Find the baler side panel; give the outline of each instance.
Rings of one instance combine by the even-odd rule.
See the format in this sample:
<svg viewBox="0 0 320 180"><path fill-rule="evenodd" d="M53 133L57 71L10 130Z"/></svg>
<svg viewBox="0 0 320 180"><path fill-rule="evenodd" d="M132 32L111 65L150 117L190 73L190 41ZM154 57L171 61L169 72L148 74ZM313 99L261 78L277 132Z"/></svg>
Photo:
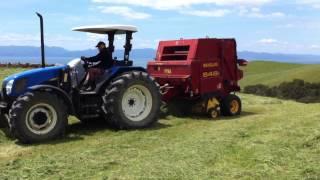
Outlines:
<svg viewBox="0 0 320 180"><path fill-rule="evenodd" d="M201 93L201 78L200 74L201 72L200 68L201 66L201 62L197 60L198 61L195 61L191 62L191 77L190 75L191 79L191 90L197 95Z"/></svg>
<svg viewBox="0 0 320 180"><path fill-rule="evenodd" d="M220 45L220 41L217 39L200 39L197 48L197 53L196 58L199 59L200 63L199 67L197 67L199 70L197 76L199 76L199 80L200 94L202 95L210 93L215 93L219 91L221 86L221 81L222 81L220 69L220 61L219 57L221 56Z"/></svg>
<svg viewBox="0 0 320 180"><path fill-rule="evenodd" d="M209 61L215 58L217 58L221 57L220 45L220 41L216 39L202 39L198 40L198 43L196 47L196 56L195 58L201 61Z"/></svg>
<svg viewBox="0 0 320 180"><path fill-rule="evenodd" d="M221 90L222 88L222 80L220 68L220 59L214 59L210 60L201 62L200 68L201 84L201 94L215 93Z"/></svg>
<svg viewBox="0 0 320 180"><path fill-rule="evenodd" d="M223 83L223 87L227 93L229 93L235 91L239 91L240 89L237 82L239 80L238 75L237 56L236 48L236 44L235 40L231 39L224 39L226 40L221 40L221 49L222 71Z"/></svg>
<svg viewBox="0 0 320 180"><path fill-rule="evenodd" d="M222 49L222 53L225 70L225 74L223 74L226 80L230 80L231 81L236 80L236 68L237 70L236 63L236 57L235 46L234 42L230 41L222 41L221 43Z"/></svg>

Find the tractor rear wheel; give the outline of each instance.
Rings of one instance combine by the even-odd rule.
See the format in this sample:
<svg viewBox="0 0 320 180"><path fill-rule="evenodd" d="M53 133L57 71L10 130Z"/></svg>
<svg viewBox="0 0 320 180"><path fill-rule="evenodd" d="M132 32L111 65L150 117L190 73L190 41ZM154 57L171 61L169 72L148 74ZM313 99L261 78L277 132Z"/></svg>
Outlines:
<svg viewBox="0 0 320 180"><path fill-rule="evenodd" d="M145 128L151 125L157 121L159 116L161 101L159 88L156 83L154 79L149 76L146 72L134 71L130 72L127 72L114 79L109 85L106 89L105 94L103 97L103 104L102 108L112 125L119 129L134 129Z"/></svg>
<svg viewBox="0 0 320 180"><path fill-rule="evenodd" d="M242 110L242 104L240 98L238 96L231 94L230 94L222 100L221 107L221 111L224 116L233 116L240 115Z"/></svg>
<svg viewBox="0 0 320 180"><path fill-rule="evenodd" d="M67 108L63 101L56 95L52 93L44 92L34 92L32 93L27 93L17 98L17 99L13 104L9 113L10 117L10 124L11 130L13 134L20 142L25 143L36 143L44 141L53 139L58 137L64 135L66 126L68 122L67 119L68 115L66 111Z"/></svg>
<svg viewBox="0 0 320 180"><path fill-rule="evenodd" d="M9 127L7 119L5 115L4 114L0 114L0 128L5 128Z"/></svg>

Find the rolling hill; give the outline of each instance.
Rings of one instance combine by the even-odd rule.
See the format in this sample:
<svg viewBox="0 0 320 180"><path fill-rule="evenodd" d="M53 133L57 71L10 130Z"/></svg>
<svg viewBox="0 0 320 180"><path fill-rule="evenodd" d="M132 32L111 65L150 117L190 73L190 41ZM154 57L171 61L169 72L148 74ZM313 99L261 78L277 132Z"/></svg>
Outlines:
<svg viewBox="0 0 320 180"><path fill-rule="evenodd" d="M283 82L287 81L291 81L294 79L301 79L310 82L320 82L320 76L319 78L320 70L320 65L308 64L303 64L281 63L277 62L257 61L253 61L255 62L250 62L248 66L244 68L245 76L243 80L239 83L243 87L250 85L262 84L269 85L277 85Z"/></svg>

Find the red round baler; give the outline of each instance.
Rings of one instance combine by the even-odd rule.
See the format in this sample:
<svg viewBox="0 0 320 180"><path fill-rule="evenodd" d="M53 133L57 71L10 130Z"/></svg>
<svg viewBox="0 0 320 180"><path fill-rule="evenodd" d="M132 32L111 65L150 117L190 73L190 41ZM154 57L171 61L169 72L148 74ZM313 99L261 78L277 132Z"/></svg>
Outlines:
<svg viewBox="0 0 320 180"><path fill-rule="evenodd" d="M214 118L218 117L221 113L226 116L232 116L241 114L241 99L234 93L240 91L240 87L238 83L243 77L243 71L238 67L247 65L247 61L237 58L237 45L235 39L225 39L206 38L202 39L187 39L164 41L160 41L155 60L148 63L147 69L149 74L154 77L159 84L162 95L162 100L167 103L179 101L183 101L183 105L179 105L183 112L188 112L207 113Z"/></svg>

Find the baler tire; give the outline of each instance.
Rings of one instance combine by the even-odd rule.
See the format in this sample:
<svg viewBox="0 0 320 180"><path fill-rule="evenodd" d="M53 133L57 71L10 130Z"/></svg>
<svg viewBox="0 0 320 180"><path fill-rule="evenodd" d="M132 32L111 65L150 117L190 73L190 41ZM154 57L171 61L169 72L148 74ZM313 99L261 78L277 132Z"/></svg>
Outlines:
<svg viewBox="0 0 320 180"><path fill-rule="evenodd" d="M223 116L236 116L241 114L242 108L242 104L240 98L238 96L231 94L230 94L222 100L221 105L221 112ZM235 106L237 107L234 107Z"/></svg>
<svg viewBox="0 0 320 180"><path fill-rule="evenodd" d="M110 83L106 89L103 98L102 96L103 102L102 108L105 114L107 121L113 126L118 129L139 129L148 127L157 122L160 113L161 99L160 93L159 86L154 79L145 72L137 71L132 71L124 73L117 77Z"/></svg>
<svg viewBox="0 0 320 180"><path fill-rule="evenodd" d="M66 127L68 123L68 115L66 111L67 107L62 99L61 99L55 94L47 92L29 92L17 98L13 104L9 112L9 119L11 131L15 138L17 138L21 143L26 144L37 143L62 137L65 133ZM44 115L46 116L44 120Z"/></svg>

